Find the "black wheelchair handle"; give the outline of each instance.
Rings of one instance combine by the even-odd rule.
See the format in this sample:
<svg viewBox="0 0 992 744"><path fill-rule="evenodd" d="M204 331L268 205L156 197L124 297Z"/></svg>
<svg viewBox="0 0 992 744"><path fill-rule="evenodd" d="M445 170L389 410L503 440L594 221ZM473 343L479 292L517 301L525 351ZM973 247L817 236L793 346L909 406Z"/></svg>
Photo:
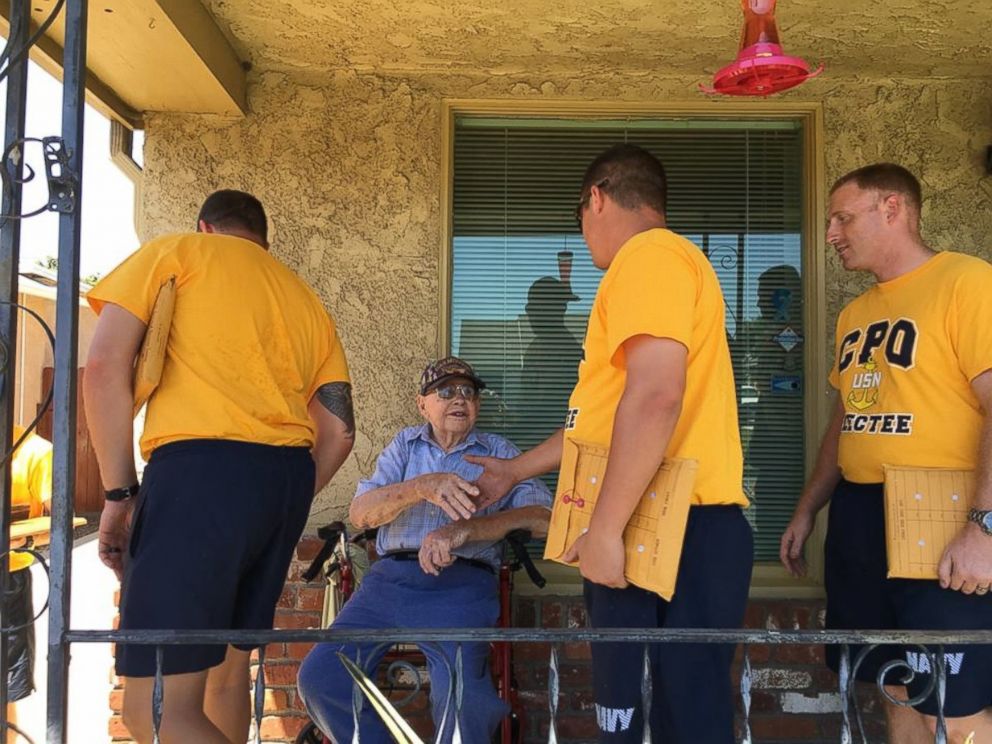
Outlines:
<svg viewBox="0 0 992 744"><path fill-rule="evenodd" d="M346 528L342 521L336 521L320 527L317 531L317 537L327 542L336 542L342 534L346 533Z"/></svg>
<svg viewBox="0 0 992 744"><path fill-rule="evenodd" d="M325 542L318 553L302 576L304 582L310 582L319 574L323 565L332 554L341 536L346 530L345 526L341 521L336 521L317 529L317 537Z"/></svg>
<svg viewBox="0 0 992 744"><path fill-rule="evenodd" d="M325 541L320 550L307 569L302 575L303 581L308 582L313 581L321 571L322 567L332 554L336 546L336 540L332 541Z"/></svg>
<svg viewBox="0 0 992 744"><path fill-rule="evenodd" d="M526 544L532 537L530 531L523 529L517 529L509 532L504 538L510 546L516 561L522 565L531 581L539 588L544 588L547 582L534 563L526 548Z"/></svg>

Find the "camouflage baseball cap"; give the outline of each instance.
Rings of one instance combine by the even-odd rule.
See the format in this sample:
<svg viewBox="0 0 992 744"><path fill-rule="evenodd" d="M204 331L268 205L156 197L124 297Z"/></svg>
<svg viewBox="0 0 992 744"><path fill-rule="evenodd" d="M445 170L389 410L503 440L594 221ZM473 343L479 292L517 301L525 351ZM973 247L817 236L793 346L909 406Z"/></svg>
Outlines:
<svg viewBox="0 0 992 744"><path fill-rule="evenodd" d="M423 371L420 383L420 394L425 395L441 383L449 379L460 377L468 379L480 390L485 388L485 382L476 375L472 367L466 362L454 356L450 356L428 363Z"/></svg>

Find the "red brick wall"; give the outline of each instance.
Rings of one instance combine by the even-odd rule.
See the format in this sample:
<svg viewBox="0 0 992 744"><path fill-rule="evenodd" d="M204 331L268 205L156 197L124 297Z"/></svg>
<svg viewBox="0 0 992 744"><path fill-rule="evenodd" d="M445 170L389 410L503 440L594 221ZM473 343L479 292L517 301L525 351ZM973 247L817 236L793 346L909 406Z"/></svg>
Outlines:
<svg viewBox="0 0 992 744"><path fill-rule="evenodd" d="M839 741L840 713L836 677L822 665L822 647L790 646L754 646L749 650L753 668L751 726L754 742L832 743ZM266 648L266 697L262 731L264 742L292 742L306 720L295 686L298 667L310 644L272 644ZM591 664L587 644L564 644L559 650L560 700L557 720L559 741L578 744L597 740L591 689ZM546 741L548 721L547 679L549 652L548 644L518 644L514 649L514 670L519 692L524 742ZM277 609L275 625L279 628L303 628L319 626L323 596L321 584L304 584L300 576L320 546L315 538L302 540ZM515 626L522 627L575 628L586 625L581 597L539 596L517 598L514 603ZM823 605L818 601L754 601L747 610L746 625L753 628L814 629L822 627ZM871 739L881 738L884 728L877 698L866 690L861 708ZM119 717L121 694L119 688L112 693L111 706L115 713L109 729L114 742L130 741ZM425 737L430 730L426 701L413 702L415 728ZM733 675L739 682L740 651Z"/></svg>

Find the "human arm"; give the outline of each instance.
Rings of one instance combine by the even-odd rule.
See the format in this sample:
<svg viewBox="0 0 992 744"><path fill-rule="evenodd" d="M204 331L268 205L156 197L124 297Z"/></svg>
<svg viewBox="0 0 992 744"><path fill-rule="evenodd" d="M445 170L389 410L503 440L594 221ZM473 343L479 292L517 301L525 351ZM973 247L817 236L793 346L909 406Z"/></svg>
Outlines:
<svg viewBox="0 0 992 744"><path fill-rule="evenodd" d="M978 591L984 595L992 583L992 537L983 533L979 525L969 521L958 533L945 550L938 566L938 574L941 586L968 594ZM992 510L992 414L992 370L987 370L972 380L971 386L979 400L984 413L977 460L975 497L972 506L979 510Z"/></svg>
<svg viewBox="0 0 992 744"><path fill-rule="evenodd" d="M418 557L421 566L425 573L438 575L442 569L454 563L455 557L451 552L469 542L487 542L491 543L501 540L510 532L517 529L528 530L534 537L542 537L546 535L551 511L547 507L534 505L520 507L473 518L456 521L442 526L427 534L422 541Z"/></svg>
<svg viewBox="0 0 992 744"><path fill-rule="evenodd" d="M464 459L468 462L483 467L483 474L475 481L483 495L477 507L482 508L501 499L518 483L556 470L560 466L564 434L560 428L540 444L525 452L510 458L466 455Z"/></svg>
<svg viewBox="0 0 992 744"><path fill-rule="evenodd" d="M355 426L350 382L330 382L320 386L310 401L308 409L309 415L316 425L316 438L312 453L315 463L315 493L319 493L329 482L351 452L354 444Z"/></svg>
<svg viewBox="0 0 992 744"><path fill-rule="evenodd" d="M601 491L586 534L577 539L562 558L566 561L578 561L581 575L594 583L620 588L625 587L623 532L641 496L660 466L681 412L685 385L687 350L684 345L671 339L640 334L627 339L622 345L627 371L625 387L616 410L609 457Z"/></svg>
<svg viewBox="0 0 992 744"><path fill-rule="evenodd" d="M479 494L479 488L453 473L430 473L406 480L381 486L357 496L352 502L349 514L350 521L359 529L370 529L390 523L401 513L415 504L424 501L437 505L455 522L469 519L476 510L473 498Z"/></svg>
<svg viewBox="0 0 992 744"><path fill-rule="evenodd" d="M813 529L817 514L828 502L841 477L838 461L838 446L845 410L838 395L831 421L822 439L814 469L801 494L789 523L780 540L780 560L793 576L800 577L806 574L806 564L802 553L805 543Z"/></svg>
<svg viewBox="0 0 992 744"><path fill-rule="evenodd" d="M97 458L103 486L106 490L127 487L137 483L133 449L133 400L132 381L134 361L145 333L145 323L130 312L115 304L107 303L100 314L89 351L83 381L83 398L91 440ZM123 567L122 557L128 540L127 520L132 505L129 499L121 502L106 502L100 518L99 537L99 554L102 562L113 570L120 578Z"/></svg>

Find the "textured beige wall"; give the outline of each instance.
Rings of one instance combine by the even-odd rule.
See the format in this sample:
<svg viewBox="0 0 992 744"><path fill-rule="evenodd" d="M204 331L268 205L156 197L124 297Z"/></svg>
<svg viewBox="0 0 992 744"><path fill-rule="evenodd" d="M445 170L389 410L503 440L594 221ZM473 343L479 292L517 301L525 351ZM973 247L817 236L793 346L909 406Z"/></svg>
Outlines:
<svg viewBox="0 0 992 744"><path fill-rule="evenodd" d="M253 78L250 94L252 115L238 120L163 114L149 116L145 143L144 237L192 226L201 197L217 187L242 188L256 193L269 208L275 253L318 289L339 324L352 368L359 430L354 456L319 501L313 520L340 515L359 475L369 472L379 450L400 427L414 421L413 388L421 364L438 349L437 301L440 251L441 107L442 98L573 99L620 101L699 101L695 79L664 79L652 76L556 76L421 75L410 79L344 72L305 77L270 71ZM925 188L924 231L934 247L964 250L992 258L992 180L983 174L984 150L992 141L992 82L976 80L894 81L819 78L785 97L824 102L827 182L866 162L885 159L903 163L921 175ZM828 321L831 325L840 306L867 285L867 279L844 274L832 254L828 256L826 279Z"/></svg>

